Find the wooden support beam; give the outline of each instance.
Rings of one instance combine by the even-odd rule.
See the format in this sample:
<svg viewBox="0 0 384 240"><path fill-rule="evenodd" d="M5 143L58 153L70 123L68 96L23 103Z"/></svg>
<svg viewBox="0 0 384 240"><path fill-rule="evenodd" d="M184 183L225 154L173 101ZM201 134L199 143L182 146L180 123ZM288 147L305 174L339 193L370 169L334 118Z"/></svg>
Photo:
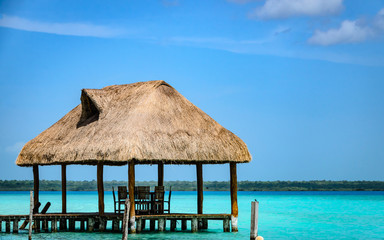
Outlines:
<svg viewBox="0 0 384 240"><path fill-rule="evenodd" d="M119 230L119 220L115 219L113 219L112 222L112 231L114 232L118 232Z"/></svg>
<svg viewBox="0 0 384 240"><path fill-rule="evenodd" d="M191 230L193 233L198 231L198 219L196 218L192 218L191 223Z"/></svg>
<svg viewBox="0 0 384 240"><path fill-rule="evenodd" d="M136 232L135 223L135 201L134 196L135 178L135 165L134 161L130 161L129 164L128 170L129 180L128 185L129 191L130 209L130 219L131 233L135 233Z"/></svg>
<svg viewBox="0 0 384 240"><path fill-rule="evenodd" d="M6 233L10 233L10 220L6 220L5 226L6 232Z"/></svg>
<svg viewBox="0 0 384 240"><path fill-rule="evenodd" d="M223 231L225 232L229 232L230 230L230 223L229 219L224 219L223 222Z"/></svg>
<svg viewBox="0 0 384 240"><path fill-rule="evenodd" d="M158 166L158 186L163 186L164 184L164 165L163 163L159 163Z"/></svg>
<svg viewBox="0 0 384 240"><path fill-rule="evenodd" d="M57 232L57 220L55 217L53 220L52 218L51 224L51 228L52 232Z"/></svg>
<svg viewBox="0 0 384 240"><path fill-rule="evenodd" d="M142 231L142 219L138 219L136 222L136 232L139 233Z"/></svg>
<svg viewBox="0 0 384 240"><path fill-rule="evenodd" d="M102 217L101 216L99 223L99 230L100 232L104 232L106 228L106 219Z"/></svg>
<svg viewBox="0 0 384 240"><path fill-rule="evenodd" d="M99 215L104 215L104 194L103 177L103 165L102 163L98 163L97 166L97 180L98 198L98 205Z"/></svg>
<svg viewBox="0 0 384 240"><path fill-rule="evenodd" d="M66 213L67 211L67 207L66 200L67 202L66 189L66 165L64 164L62 165L61 166L61 173L62 189L62 213Z"/></svg>
<svg viewBox="0 0 384 240"><path fill-rule="evenodd" d="M94 227L95 223L94 218L90 217L92 218L88 218L87 230L88 232L92 232L94 231Z"/></svg>
<svg viewBox="0 0 384 240"><path fill-rule="evenodd" d="M186 230L187 228L187 220L186 219L182 219L181 222L181 228L182 230Z"/></svg>
<svg viewBox="0 0 384 240"><path fill-rule="evenodd" d="M13 233L18 233L18 228L19 220L15 219L13 221Z"/></svg>
<svg viewBox="0 0 384 240"><path fill-rule="evenodd" d="M238 212L237 193L237 176L236 163L230 163L230 182L231 202L231 218L232 232L237 232L238 230Z"/></svg>
<svg viewBox="0 0 384 240"><path fill-rule="evenodd" d="M80 231L85 231L85 223L86 221L85 220L81 220L80 223Z"/></svg>
<svg viewBox="0 0 384 240"><path fill-rule="evenodd" d="M203 214L203 178L202 169L202 165L201 163L197 163L196 165L197 181L197 199L198 197L197 206L197 213L199 214Z"/></svg>
<svg viewBox="0 0 384 240"><path fill-rule="evenodd" d="M150 222L150 231L155 231L155 220L151 219Z"/></svg>
<svg viewBox="0 0 384 240"><path fill-rule="evenodd" d="M67 229L67 220L65 219L61 219L59 220L60 224L60 231L66 231Z"/></svg>
<svg viewBox="0 0 384 240"><path fill-rule="evenodd" d="M171 231L175 231L176 229L176 222L177 224L176 219L171 219L170 230Z"/></svg>
<svg viewBox="0 0 384 240"><path fill-rule="evenodd" d="M28 239L31 240L32 238L32 219L34 204L33 194L31 190L30 193L30 207L29 222L29 234Z"/></svg>
<svg viewBox="0 0 384 240"><path fill-rule="evenodd" d="M34 206L37 206L37 205L39 201L39 172L38 165L33 165L33 169L34 183ZM38 207L35 210L34 208L34 213L37 213L38 211Z"/></svg>
<svg viewBox="0 0 384 240"><path fill-rule="evenodd" d="M165 229L165 220L166 222L165 218L159 218L158 223L158 230L159 232L163 232Z"/></svg>

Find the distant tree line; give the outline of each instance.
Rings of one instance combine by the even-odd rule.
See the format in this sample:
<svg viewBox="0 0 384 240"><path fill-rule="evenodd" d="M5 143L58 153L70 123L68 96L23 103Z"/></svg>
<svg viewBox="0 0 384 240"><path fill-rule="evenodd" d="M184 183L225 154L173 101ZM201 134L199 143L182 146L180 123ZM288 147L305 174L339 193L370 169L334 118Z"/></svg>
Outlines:
<svg viewBox="0 0 384 240"><path fill-rule="evenodd" d="M238 181L238 191L384 191L384 181L329 181L323 180L321 181ZM0 191L28 191L33 189L33 180L0 180ZM67 191L97 191L97 185L95 180L91 181L67 181ZM172 186L172 190L179 191L196 191L196 181L167 181L163 184L167 187ZM204 183L204 191L229 191L229 182L225 181L208 181ZM40 191L61 191L61 181L53 180L40 180ZM108 191L112 190L112 187L127 185L127 181L104 181L104 189ZM137 181L136 186L149 186L153 187L157 185L157 181Z"/></svg>

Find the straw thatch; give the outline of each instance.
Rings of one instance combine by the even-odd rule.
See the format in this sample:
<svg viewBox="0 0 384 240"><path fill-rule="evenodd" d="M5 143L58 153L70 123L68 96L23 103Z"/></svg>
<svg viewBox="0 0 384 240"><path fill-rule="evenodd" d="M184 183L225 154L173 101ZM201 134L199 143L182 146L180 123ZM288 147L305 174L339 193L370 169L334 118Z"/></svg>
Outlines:
<svg viewBox="0 0 384 240"><path fill-rule="evenodd" d="M24 146L15 163L20 166L66 164L96 164L100 161L107 165L122 165L133 160L138 164L163 162L164 163L191 164L199 162L206 163L249 162L251 158L246 145L243 141L231 132L224 128L201 110L190 102L172 87L163 81L150 81L130 84L109 86L102 89L82 89L81 103L52 126L30 141Z"/></svg>

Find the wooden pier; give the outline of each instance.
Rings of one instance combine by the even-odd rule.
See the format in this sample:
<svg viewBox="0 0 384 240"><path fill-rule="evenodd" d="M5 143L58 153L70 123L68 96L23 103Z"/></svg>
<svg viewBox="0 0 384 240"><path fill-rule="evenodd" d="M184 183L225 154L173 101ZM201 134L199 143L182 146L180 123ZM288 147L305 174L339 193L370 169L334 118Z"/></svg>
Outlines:
<svg viewBox="0 0 384 240"><path fill-rule="evenodd" d="M51 232L66 231L73 232L77 231L98 232L110 231L115 232L121 232L122 228L123 214L111 213L105 213L103 216L98 213L48 213L44 214L33 214L33 228L34 232ZM200 229L208 229L208 220L223 221L223 231L229 233L230 229L231 214L181 214L173 213L171 214L149 215L135 215L136 232L139 233L146 229L160 232L165 231L167 224L169 227L170 231L176 231L177 221L181 222L180 230L187 231L188 222L191 225L189 231L196 232ZM28 221L30 215L0 215L0 232L11 233L18 233L20 230L25 228L27 224L21 224L25 221ZM147 221L150 225L145 225Z"/></svg>

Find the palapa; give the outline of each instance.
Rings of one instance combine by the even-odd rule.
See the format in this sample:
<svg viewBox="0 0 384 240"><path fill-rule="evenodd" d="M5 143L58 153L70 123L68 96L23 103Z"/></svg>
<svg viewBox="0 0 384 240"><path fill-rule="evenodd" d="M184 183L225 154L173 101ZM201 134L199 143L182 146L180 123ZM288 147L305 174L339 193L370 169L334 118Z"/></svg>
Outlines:
<svg viewBox="0 0 384 240"><path fill-rule="evenodd" d="M99 89L83 89L81 95L81 103L57 122L29 142L24 146L15 163L20 166L70 164L84 164L93 165L100 163L107 165L123 165L133 160L136 164L164 163L171 164L220 163L242 163L251 161L251 156L245 143L237 136L223 127L200 109L194 105L167 83L161 80L121 85L114 85Z"/></svg>

